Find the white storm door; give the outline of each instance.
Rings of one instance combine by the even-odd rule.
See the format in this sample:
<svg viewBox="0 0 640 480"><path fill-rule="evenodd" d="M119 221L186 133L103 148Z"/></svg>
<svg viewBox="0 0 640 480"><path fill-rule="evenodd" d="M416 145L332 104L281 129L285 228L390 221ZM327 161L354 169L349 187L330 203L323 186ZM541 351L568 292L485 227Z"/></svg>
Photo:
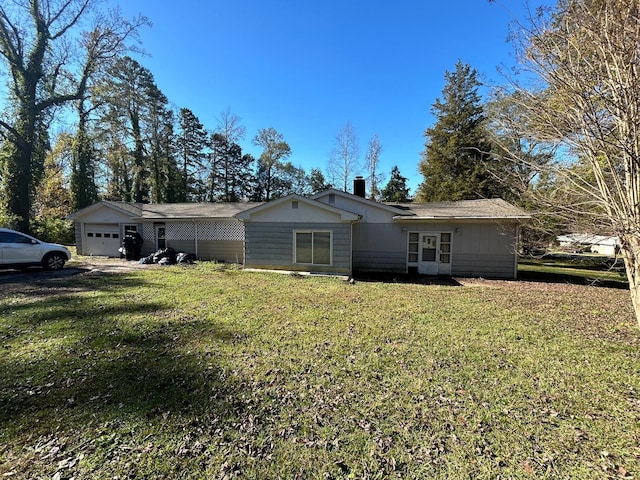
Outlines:
<svg viewBox="0 0 640 480"><path fill-rule="evenodd" d="M438 275L439 271L438 250L438 235L430 233L420 233L420 247L419 252L418 273L428 275Z"/></svg>
<svg viewBox="0 0 640 480"><path fill-rule="evenodd" d="M155 225L156 250L162 250L166 248L166 228L164 224L160 225Z"/></svg>

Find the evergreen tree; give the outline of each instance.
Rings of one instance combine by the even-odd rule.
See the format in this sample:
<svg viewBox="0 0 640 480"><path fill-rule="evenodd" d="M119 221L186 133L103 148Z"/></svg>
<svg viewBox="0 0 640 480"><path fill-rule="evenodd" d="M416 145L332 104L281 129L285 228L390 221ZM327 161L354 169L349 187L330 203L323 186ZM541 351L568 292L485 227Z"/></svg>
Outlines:
<svg viewBox="0 0 640 480"><path fill-rule="evenodd" d="M316 194L331 188L331 186L326 180L325 176L319 168L315 168L311 170L309 177L310 193L315 195Z"/></svg>
<svg viewBox="0 0 640 480"><path fill-rule="evenodd" d="M253 140L254 145L262 147L263 151L258 159L257 164L255 180L255 188L252 198L255 201L268 201L273 198L272 192L282 191L280 179L278 175L279 169L291 153L290 147L284 139L283 135L272 128L265 129L260 129Z"/></svg>
<svg viewBox="0 0 640 480"><path fill-rule="evenodd" d="M486 167L491 158L491 144L488 140L485 129L485 116L478 89L480 85L475 70L459 61L454 72L446 72L445 77L447 83L442 92L442 99L438 98L431 109L436 119L436 124L425 131L426 143L419 169L425 179L417 191L417 201L436 201L499 197L501 191L498 181Z"/></svg>
<svg viewBox="0 0 640 480"><path fill-rule="evenodd" d="M165 95L159 90L155 84L150 84L148 91L148 110L147 127L148 159L150 174L149 178L150 198L151 203L168 203L178 184L178 178L175 154L174 116L172 111L168 106L168 101Z"/></svg>
<svg viewBox="0 0 640 480"><path fill-rule="evenodd" d="M90 134L87 122L88 113L84 107L84 100L80 100L78 109L79 115L79 119L75 137L73 144L73 152L71 164L70 191L73 206L73 210L78 210L86 207L94 203L98 200L98 191L95 179L95 165L96 153L94 144Z"/></svg>
<svg viewBox="0 0 640 480"><path fill-rule="evenodd" d="M183 197L181 201L200 201L205 199L205 194L206 190L202 175L205 169L204 162L206 153L205 151L209 144L208 134L197 116L187 108L182 108L179 113L179 131L177 139L177 149L182 178L183 192Z"/></svg>
<svg viewBox="0 0 640 480"><path fill-rule="evenodd" d="M115 195L115 199L142 203L150 201L148 146L146 142L149 119L149 106L153 104L149 94L157 90L151 72L130 57L122 57L109 69L109 75L96 90L99 101L105 105L100 121L108 157L108 162L112 180L117 184L109 186L109 196ZM131 148L124 147L131 144Z"/></svg>
<svg viewBox="0 0 640 480"><path fill-rule="evenodd" d="M391 177L389 181L382 191L380 198L382 202L393 202L402 203L411 201L409 194L409 189L406 184L407 178L401 175L398 167L394 166L391 172Z"/></svg>
<svg viewBox="0 0 640 480"><path fill-rule="evenodd" d="M237 143L231 142L221 133L214 133L211 137L212 161L208 184L208 201L218 201L231 202L238 201L245 197L251 190L250 184L251 180L251 167L254 160L252 156L247 154L243 155L241 147Z"/></svg>
<svg viewBox="0 0 640 480"><path fill-rule="evenodd" d="M255 187L251 170L255 159L249 154L242 154L242 149L238 143L245 135L246 129L241 123L241 118L228 109L220 113L216 130L211 137L211 162L207 188L207 195L208 201L238 201L249 196Z"/></svg>
<svg viewBox="0 0 640 480"><path fill-rule="evenodd" d="M302 167L296 167L289 161L278 166L276 179L272 193L271 198L279 198L287 195L293 193L300 195L308 195L310 192L309 178L305 171Z"/></svg>

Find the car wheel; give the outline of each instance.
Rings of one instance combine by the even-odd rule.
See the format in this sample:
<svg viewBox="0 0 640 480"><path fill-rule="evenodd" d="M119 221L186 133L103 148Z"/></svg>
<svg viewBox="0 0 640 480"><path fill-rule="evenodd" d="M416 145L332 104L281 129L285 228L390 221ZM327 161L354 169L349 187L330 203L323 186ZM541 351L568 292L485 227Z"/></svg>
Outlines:
<svg viewBox="0 0 640 480"><path fill-rule="evenodd" d="M42 262L44 269L49 270L57 270L62 268L66 262L66 258L62 254L53 252L55 253L50 253L45 256Z"/></svg>

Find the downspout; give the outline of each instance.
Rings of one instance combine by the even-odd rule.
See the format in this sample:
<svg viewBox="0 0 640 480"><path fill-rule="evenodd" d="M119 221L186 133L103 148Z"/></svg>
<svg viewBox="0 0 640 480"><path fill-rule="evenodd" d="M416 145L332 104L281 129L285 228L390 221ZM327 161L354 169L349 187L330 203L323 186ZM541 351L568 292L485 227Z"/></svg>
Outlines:
<svg viewBox="0 0 640 480"><path fill-rule="evenodd" d="M353 230L354 222L350 222L350 239L349 270L349 277L353 278Z"/></svg>
<svg viewBox="0 0 640 480"><path fill-rule="evenodd" d="M78 255L85 255L86 248L84 238L85 240L85 222L78 222L80 233L80 238L76 239L76 243L80 242L80 252L76 247L76 251Z"/></svg>

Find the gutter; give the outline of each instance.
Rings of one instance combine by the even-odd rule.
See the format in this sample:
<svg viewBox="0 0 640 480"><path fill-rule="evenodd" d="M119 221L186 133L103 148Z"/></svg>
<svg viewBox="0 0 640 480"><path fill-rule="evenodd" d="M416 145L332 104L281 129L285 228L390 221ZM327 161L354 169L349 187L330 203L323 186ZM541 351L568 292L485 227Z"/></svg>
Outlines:
<svg viewBox="0 0 640 480"><path fill-rule="evenodd" d="M496 217L492 216L491 217L485 216L437 216L427 216L419 217L397 216L393 217L393 221L403 221L414 222L428 220L526 220L532 218L529 216L500 216Z"/></svg>

